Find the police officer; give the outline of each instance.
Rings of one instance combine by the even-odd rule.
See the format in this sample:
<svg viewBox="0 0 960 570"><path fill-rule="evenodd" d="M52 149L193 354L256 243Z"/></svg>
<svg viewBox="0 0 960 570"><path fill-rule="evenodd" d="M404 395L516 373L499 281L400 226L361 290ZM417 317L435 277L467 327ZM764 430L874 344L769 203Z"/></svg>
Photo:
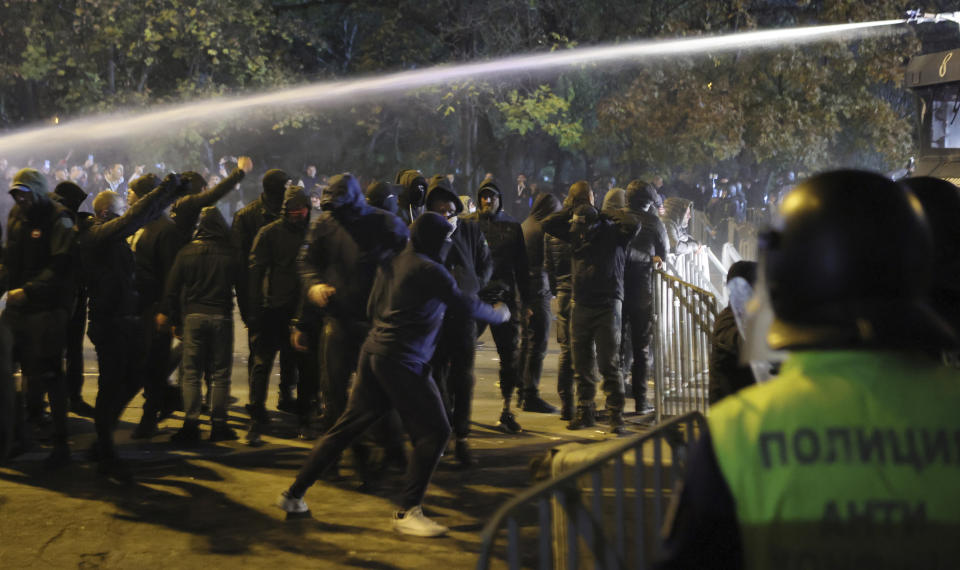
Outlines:
<svg viewBox="0 0 960 570"><path fill-rule="evenodd" d="M956 370L945 367L936 359L937 350L957 344L956 335L928 306L933 255L931 236L917 199L903 187L878 174L860 171L833 171L810 178L788 194L781 205L782 219L762 241L761 272L765 277L775 318L766 338L771 348L792 351L775 380L741 390L710 409L709 431L694 448L666 550L664 567L773 568L954 568L960 556L960 487L956 483L956 434L960 433L960 379Z"/></svg>

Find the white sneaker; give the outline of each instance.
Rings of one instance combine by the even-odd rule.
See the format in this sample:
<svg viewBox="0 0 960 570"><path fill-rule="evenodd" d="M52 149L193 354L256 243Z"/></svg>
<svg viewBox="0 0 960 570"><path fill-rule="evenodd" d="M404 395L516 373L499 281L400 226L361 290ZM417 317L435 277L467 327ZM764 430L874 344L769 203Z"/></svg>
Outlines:
<svg viewBox="0 0 960 570"><path fill-rule="evenodd" d="M394 530L402 534L423 537L435 537L445 535L450 529L433 521L425 516L422 509L419 505L408 510L401 515L399 511L394 515L393 522Z"/></svg>
<svg viewBox="0 0 960 570"><path fill-rule="evenodd" d="M290 514L299 514L309 512L309 508L303 499L291 496L288 491L284 491L280 495L274 505Z"/></svg>

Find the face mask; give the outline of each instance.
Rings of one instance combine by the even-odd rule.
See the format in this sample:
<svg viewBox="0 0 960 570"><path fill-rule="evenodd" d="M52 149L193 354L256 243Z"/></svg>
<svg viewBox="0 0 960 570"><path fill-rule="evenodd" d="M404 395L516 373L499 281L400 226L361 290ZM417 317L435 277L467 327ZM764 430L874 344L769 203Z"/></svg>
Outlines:
<svg viewBox="0 0 960 570"><path fill-rule="evenodd" d="M451 233L452 236L453 231L456 231L458 224L458 218L457 216L453 216L447 219L447 221L453 226L453 230Z"/></svg>
<svg viewBox="0 0 960 570"><path fill-rule="evenodd" d="M300 225L306 222L308 215L309 210L306 207L301 209L294 210L286 212L286 219L292 223Z"/></svg>

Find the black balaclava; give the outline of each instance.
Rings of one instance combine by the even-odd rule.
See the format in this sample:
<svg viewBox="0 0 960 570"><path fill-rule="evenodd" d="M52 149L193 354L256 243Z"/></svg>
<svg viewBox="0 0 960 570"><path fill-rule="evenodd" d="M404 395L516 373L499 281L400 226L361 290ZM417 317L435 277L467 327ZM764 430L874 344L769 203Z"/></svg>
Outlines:
<svg viewBox="0 0 960 570"><path fill-rule="evenodd" d="M287 183L290 178L287 173L279 169L271 169L266 172L262 179L263 194L264 200L269 208L275 212L280 211Z"/></svg>
<svg viewBox="0 0 960 570"><path fill-rule="evenodd" d="M366 201L369 205L395 214L399 211L398 198L400 186L381 181L377 181L370 184L365 191Z"/></svg>
<svg viewBox="0 0 960 570"><path fill-rule="evenodd" d="M311 204L309 197L304 192L302 187L294 185L289 185L286 189L282 208L282 212L286 223L299 230L306 230L309 224Z"/></svg>
<svg viewBox="0 0 960 570"><path fill-rule="evenodd" d="M70 181L64 181L57 184L54 190L54 194L58 196L62 204L75 214L78 212L80 206L87 197L87 193L82 190L78 185Z"/></svg>

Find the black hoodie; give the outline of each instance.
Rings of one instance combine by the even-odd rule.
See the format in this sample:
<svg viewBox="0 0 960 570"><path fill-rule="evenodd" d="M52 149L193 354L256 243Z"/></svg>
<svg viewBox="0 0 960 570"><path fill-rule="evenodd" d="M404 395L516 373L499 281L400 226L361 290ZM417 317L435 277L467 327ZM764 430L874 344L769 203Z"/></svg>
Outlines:
<svg viewBox="0 0 960 570"><path fill-rule="evenodd" d="M336 291L323 311L328 314L355 323L366 323L366 308L370 290L378 268L403 248L409 234L407 227L397 216L368 205L358 182L351 174L334 176L320 198L324 211L311 226L299 262L300 276L304 292L314 285L323 283L334 287ZM305 302L298 326L309 327L319 316L317 307Z"/></svg>
<svg viewBox="0 0 960 570"><path fill-rule="evenodd" d="M552 195L542 193L537 195L532 205L530 214L521 225L527 254L529 277L529 289L532 294L541 297L549 296L550 289L544 265L544 233L541 221L561 208L560 202Z"/></svg>
<svg viewBox="0 0 960 570"><path fill-rule="evenodd" d="M264 226L255 237L249 258L249 305L255 316L263 309L285 309L291 311L295 310L301 293L297 259L308 229L308 219L303 223L294 223L284 216ZM289 211L307 208L309 213L311 205L309 199L300 187L291 186L287 188L282 209L284 214Z"/></svg>
<svg viewBox="0 0 960 570"><path fill-rule="evenodd" d="M458 217L451 239L451 247L444 265L454 278L459 288L466 294L475 295L486 285L493 270L492 260L488 244L476 221L468 221ZM462 203L450 187L447 178L439 175L432 178L426 197L426 205L441 195L443 199L454 203L458 214L462 214L463 208Z"/></svg>
<svg viewBox="0 0 960 570"><path fill-rule="evenodd" d="M417 365L429 362L435 350L437 336L446 310L495 324L505 322L508 315L460 291L451 275L439 262L438 252L446 235L453 229L439 214L427 212L415 221L411 230L411 242L391 263L380 270L371 294L368 308L373 326L363 346L364 351Z"/></svg>
<svg viewBox="0 0 960 570"><path fill-rule="evenodd" d="M409 226L424 211L425 197L428 185L421 171L410 169L398 171L395 181L401 188L398 199L399 217Z"/></svg>
<svg viewBox="0 0 960 570"><path fill-rule="evenodd" d="M164 313L168 315L173 326L180 326L184 316L191 314L204 314L231 317L233 313L233 292L240 278L240 259L231 243L230 229L218 208L212 206L202 208L194 240L179 251L167 281L164 298Z"/></svg>
<svg viewBox="0 0 960 570"><path fill-rule="evenodd" d="M284 171L277 169L271 169L263 176L262 181L263 192L260 197L237 212L234 216L231 231L233 246L244 261L241 266L242 275L239 283L238 296L238 305L242 318L246 323L248 312L248 304L249 294L246 290L248 281L246 274L247 266L246 260L249 254L255 237L261 228L279 217L287 181L289 177Z"/></svg>
<svg viewBox="0 0 960 570"><path fill-rule="evenodd" d="M490 248L494 267L490 282L491 286L495 284L506 288L506 299L511 302L518 291L522 302L525 306L530 301L528 260L521 225L503 211L503 194L493 181L486 181L477 191L478 198L483 191L493 191L500 197L499 207L494 214L484 214L478 211L465 217L466 221L478 223Z"/></svg>

